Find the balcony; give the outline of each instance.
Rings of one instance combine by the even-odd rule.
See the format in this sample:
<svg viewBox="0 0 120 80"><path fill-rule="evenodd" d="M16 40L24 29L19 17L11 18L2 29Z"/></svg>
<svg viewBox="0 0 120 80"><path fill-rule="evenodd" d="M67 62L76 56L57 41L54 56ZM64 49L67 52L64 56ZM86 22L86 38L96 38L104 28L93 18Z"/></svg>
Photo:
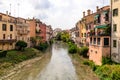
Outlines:
<svg viewBox="0 0 120 80"><path fill-rule="evenodd" d="M22 30L18 31L18 34L26 35L30 32L27 30Z"/></svg>
<svg viewBox="0 0 120 80"><path fill-rule="evenodd" d="M16 39L2 39L1 41L0 39L0 43L11 43L16 42Z"/></svg>
<svg viewBox="0 0 120 80"><path fill-rule="evenodd" d="M26 27L30 26L26 23L17 23L16 25L19 26Z"/></svg>
<svg viewBox="0 0 120 80"><path fill-rule="evenodd" d="M90 31L90 36L110 36L111 34L111 27L108 25L99 25L101 26L96 26L95 29Z"/></svg>

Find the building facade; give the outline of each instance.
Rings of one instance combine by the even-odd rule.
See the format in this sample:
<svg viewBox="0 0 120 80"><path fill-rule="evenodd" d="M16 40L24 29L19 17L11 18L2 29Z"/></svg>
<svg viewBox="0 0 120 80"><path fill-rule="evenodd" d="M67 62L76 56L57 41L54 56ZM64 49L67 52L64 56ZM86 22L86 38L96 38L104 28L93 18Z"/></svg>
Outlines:
<svg viewBox="0 0 120 80"><path fill-rule="evenodd" d="M52 31L53 33L51 25L47 25L49 26L46 26L46 41L48 42L52 37Z"/></svg>
<svg viewBox="0 0 120 80"><path fill-rule="evenodd" d="M16 37L16 33L15 35L16 31L15 20L15 18L9 15L7 11L6 14L0 13L0 50L10 50L15 48Z"/></svg>
<svg viewBox="0 0 120 80"><path fill-rule="evenodd" d="M111 47L111 56L113 61L120 63L120 0L111 0L111 4L112 18L112 31L111 44L112 44Z"/></svg>
<svg viewBox="0 0 120 80"><path fill-rule="evenodd" d="M30 46L30 30L29 21L25 20L27 19L20 18L16 18L16 29L17 33L16 36L17 41L21 40L26 42L28 45L29 48Z"/></svg>
<svg viewBox="0 0 120 80"><path fill-rule="evenodd" d="M111 27L110 22L111 24L110 17L110 8L109 6L105 6L99 9L97 6L97 12L95 14L94 19L95 17L94 22L94 31L93 29L90 33L89 53L89 59L93 61L96 65L102 65L102 58L105 57L110 57L110 45L111 47L110 41Z"/></svg>

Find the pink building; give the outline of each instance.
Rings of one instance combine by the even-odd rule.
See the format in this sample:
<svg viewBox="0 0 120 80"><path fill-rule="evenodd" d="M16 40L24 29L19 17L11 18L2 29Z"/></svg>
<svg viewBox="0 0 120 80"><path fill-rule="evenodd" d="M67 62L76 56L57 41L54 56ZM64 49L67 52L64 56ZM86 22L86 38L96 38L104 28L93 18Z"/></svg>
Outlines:
<svg viewBox="0 0 120 80"><path fill-rule="evenodd" d="M106 6L99 9L97 6L97 12L95 13L96 15L95 14L94 28L95 26L94 30L91 31L90 34L89 53L89 59L93 61L93 63L94 61L96 65L102 65L102 57L110 56L110 44L111 46L110 41L110 32L111 34L110 30L111 32L110 28L111 30L110 23L110 7L108 6Z"/></svg>
<svg viewBox="0 0 120 80"><path fill-rule="evenodd" d="M46 26L47 28L46 24L42 23L40 23L40 36L42 40L42 42L45 42L46 40Z"/></svg>

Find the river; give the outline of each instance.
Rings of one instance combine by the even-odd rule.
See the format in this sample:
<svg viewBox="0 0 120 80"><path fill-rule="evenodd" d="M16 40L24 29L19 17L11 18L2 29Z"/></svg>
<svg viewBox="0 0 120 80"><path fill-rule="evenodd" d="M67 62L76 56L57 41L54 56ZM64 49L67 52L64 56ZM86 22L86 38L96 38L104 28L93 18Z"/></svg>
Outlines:
<svg viewBox="0 0 120 80"><path fill-rule="evenodd" d="M60 42L57 42L53 44L51 50L53 51L51 51L52 53L51 58L50 58L48 63L43 63L46 64L44 68L41 69L43 70L40 69L42 64L38 62L34 63L36 64L30 65L24 69L22 70L21 71L18 75L17 73L16 76L11 80L77 80L77 78L74 66L73 67L72 61L68 54L68 48L65 44Z"/></svg>

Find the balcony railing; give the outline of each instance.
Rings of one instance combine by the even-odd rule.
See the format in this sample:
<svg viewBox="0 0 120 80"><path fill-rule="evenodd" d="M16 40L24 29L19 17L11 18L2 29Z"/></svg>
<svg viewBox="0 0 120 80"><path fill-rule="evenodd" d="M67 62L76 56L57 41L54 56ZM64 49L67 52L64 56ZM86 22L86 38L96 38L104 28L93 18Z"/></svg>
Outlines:
<svg viewBox="0 0 120 80"><path fill-rule="evenodd" d="M17 32L19 33L17 34L23 34L21 35L27 34L30 32L27 30L21 30Z"/></svg>
<svg viewBox="0 0 120 80"><path fill-rule="evenodd" d="M16 42L16 39L2 39L1 41L0 39L0 43L11 43Z"/></svg>
<svg viewBox="0 0 120 80"><path fill-rule="evenodd" d="M98 33L92 32L94 33L90 33L90 36L110 36L110 34L103 32L96 32Z"/></svg>

